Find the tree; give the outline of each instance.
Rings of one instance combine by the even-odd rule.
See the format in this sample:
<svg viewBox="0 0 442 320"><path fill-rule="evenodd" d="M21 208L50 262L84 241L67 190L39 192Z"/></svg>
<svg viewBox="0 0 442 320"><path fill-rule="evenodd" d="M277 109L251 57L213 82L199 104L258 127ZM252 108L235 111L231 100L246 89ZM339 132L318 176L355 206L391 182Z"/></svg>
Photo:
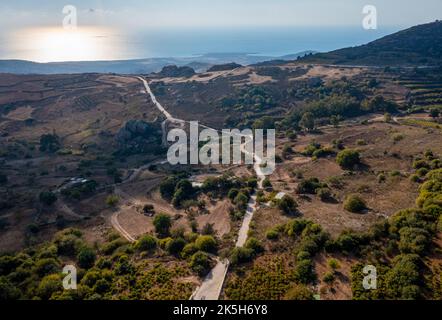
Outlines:
<svg viewBox="0 0 442 320"><path fill-rule="evenodd" d="M204 235L206 236L201 236L196 239L195 244L198 249L198 250L209 253L215 253L217 249L217 243L214 237L209 235Z"/></svg>
<svg viewBox="0 0 442 320"><path fill-rule="evenodd" d="M176 180L176 178L174 177L169 177L163 181L160 185L160 191L161 195L164 199L171 200L175 192Z"/></svg>
<svg viewBox="0 0 442 320"><path fill-rule="evenodd" d="M40 137L40 151L53 153L60 149L60 144L58 136L55 134L45 134Z"/></svg>
<svg viewBox="0 0 442 320"><path fill-rule="evenodd" d="M434 119L438 118L440 114L440 111L438 109L434 108L430 110L430 116Z"/></svg>
<svg viewBox="0 0 442 320"><path fill-rule="evenodd" d="M347 149L340 152L337 157L337 163L344 169L352 169L361 162L360 155L358 151L349 149Z"/></svg>
<svg viewBox="0 0 442 320"><path fill-rule="evenodd" d="M171 218L169 215L165 214L158 214L154 219L153 223L155 227L156 233L161 237L166 237L169 235L171 226L172 226Z"/></svg>
<svg viewBox="0 0 442 320"><path fill-rule="evenodd" d="M52 274L54 275L49 275L42 279L37 289L37 293L39 297L46 300L50 299L53 294L59 291L62 291L62 281L59 275L57 274Z"/></svg>
<svg viewBox="0 0 442 320"><path fill-rule="evenodd" d="M344 209L350 212L355 213L360 213L367 208L365 201L358 196L356 195L351 195L347 197L344 203Z"/></svg>
<svg viewBox="0 0 442 320"><path fill-rule="evenodd" d="M182 251L186 244L186 241L182 238L177 238L172 240L167 244L167 248L166 248L169 254L178 256L179 255L180 255Z"/></svg>
<svg viewBox="0 0 442 320"><path fill-rule="evenodd" d="M338 128L341 120L341 117L339 116L334 115L330 117L330 123L336 128Z"/></svg>
<svg viewBox="0 0 442 320"><path fill-rule="evenodd" d="M109 195L106 199L106 204L111 207L115 207L118 204L119 200L118 196L116 195Z"/></svg>
<svg viewBox="0 0 442 320"><path fill-rule="evenodd" d="M308 131L313 130L315 127L315 123L314 116L311 112L308 112L304 113L299 123L301 127Z"/></svg>
<svg viewBox="0 0 442 320"><path fill-rule="evenodd" d="M314 281L316 279L316 275L314 271L314 267L312 262L309 258L304 260L298 261L297 265L296 265L294 273L296 278L299 282L303 284L307 284Z"/></svg>
<svg viewBox="0 0 442 320"><path fill-rule="evenodd" d="M252 237L248 239L244 247L249 249L253 250L254 254L258 254L263 252L264 250L264 248L262 244L258 239Z"/></svg>
<svg viewBox="0 0 442 320"><path fill-rule="evenodd" d="M80 251L77 257L78 262L80 267L86 269L92 268L94 264L96 259L96 255L93 249L92 249L88 247L83 247Z"/></svg>
<svg viewBox="0 0 442 320"><path fill-rule="evenodd" d="M15 300L16 300L20 298L20 290L18 289L12 284L10 282L6 277L0 277L0 301Z"/></svg>
<svg viewBox="0 0 442 320"><path fill-rule="evenodd" d="M298 206L298 205L295 200L291 196L287 195L285 195L282 199L278 201L278 208L284 212L286 214L290 214L294 213Z"/></svg>
<svg viewBox="0 0 442 320"><path fill-rule="evenodd" d="M45 192L41 192L39 196L39 198L40 202L48 206L49 206L53 204L57 201L57 197L54 193L47 191Z"/></svg>
<svg viewBox="0 0 442 320"><path fill-rule="evenodd" d="M190 261L190 265L191 269L200 275L200 276L204 276L209 272L211 265L211 260L208 254L200 251L201 252L197 252L191 257Z"/></svg>
<svg viewBox="0 0 442 320"><path fill-rule="evenodd" d="M240 247L237 247L232 250L232 252L230 256L230 261L232 265L236 265L247 262L251 261L254 253L252 249Z"/></svg>
<svg viewBox="0 0 442 320"><path fill-rule="evenodd" d="M145 235L138 240L135 245L136 250L141 251L150 251L155 249L157 245L157 241L153 236L149 235Z"/></svg>

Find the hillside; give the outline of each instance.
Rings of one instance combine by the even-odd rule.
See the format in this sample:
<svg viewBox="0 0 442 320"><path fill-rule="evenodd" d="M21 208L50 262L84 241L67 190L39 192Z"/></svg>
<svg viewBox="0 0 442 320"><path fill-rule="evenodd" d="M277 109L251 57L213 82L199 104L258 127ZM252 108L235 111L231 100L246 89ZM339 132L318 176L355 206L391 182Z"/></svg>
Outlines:
<svg viewBox="0 0 442 320"><path fill-rule="evenodd" d="M301 62L352 65L382 66L395 65L408 65L412 66L419 65L439 65L442 61L442 21L437 21L431 23L415 26L361 46L341 49L326 53L322 53L300 59Z"/></svg>

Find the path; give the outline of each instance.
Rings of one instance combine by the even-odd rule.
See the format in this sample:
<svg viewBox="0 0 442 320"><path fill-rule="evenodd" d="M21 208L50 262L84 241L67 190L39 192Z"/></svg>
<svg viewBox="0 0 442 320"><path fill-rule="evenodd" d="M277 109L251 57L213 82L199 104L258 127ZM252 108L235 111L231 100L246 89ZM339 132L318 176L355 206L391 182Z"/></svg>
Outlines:
<svg viewBox="0 0 442 320"><path fill-rule="evenodd" d="M201 285L194 293L191 298L193 300L218 300L222 290L229 266L229 260L217 260L217 264L206 277ZM256 196L252 196L249 202L245 216L242 225L238 234L237 247L242 247L245 243L247 239L251 221L256 210ZM183 125L188 121L174 118L158 101L152 91L147 81L141 77L137 77L143 84L152 101L161 113L166 117L167 121L178 124ZM258 188L262 189L262 184L265 178L261 165L263 164L263 160L260 158L253 152L254 163L254 169L258 178ZM241 144L241 152L250 154L246 147L246 144ZM163 122L163 143L166 135L165 130L165 125ZM201 127L219 132L219 131L201 124ZM253 144L253 140L248 142Z"/></svg>

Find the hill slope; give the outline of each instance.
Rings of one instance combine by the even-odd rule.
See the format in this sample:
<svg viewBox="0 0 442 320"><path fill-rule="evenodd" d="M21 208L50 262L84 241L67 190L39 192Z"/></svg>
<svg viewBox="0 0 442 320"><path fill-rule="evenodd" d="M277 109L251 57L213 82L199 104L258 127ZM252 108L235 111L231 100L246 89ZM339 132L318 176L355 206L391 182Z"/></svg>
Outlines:
<svg viewBox="0 0 442 320"><path fill-rule="evenodd" d="M300 59L303 62L356 65L375 65L379 66L394 65L437 65L442 63L442 21L438 21L413 27L382 38L362 46L341 49L327 53L322 53Z"/></svg>

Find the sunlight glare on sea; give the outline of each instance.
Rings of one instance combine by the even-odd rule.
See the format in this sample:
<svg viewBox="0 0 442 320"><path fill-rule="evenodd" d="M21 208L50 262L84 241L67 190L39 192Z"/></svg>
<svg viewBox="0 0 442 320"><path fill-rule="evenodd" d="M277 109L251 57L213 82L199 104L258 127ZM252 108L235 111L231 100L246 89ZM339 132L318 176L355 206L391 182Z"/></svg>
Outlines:
<svg viewBox="0 0 442 320"><path fill-rule="evenodd" d="M11 35L10 39L6 42L6 46L9 46L8 51L15 52L14 58L39 62L85 61L108 60L121 59L123 56L118 45L113 39L112 30L103 28L83 27L72 30L66 29L59 27L47 27L43 28L34 28L17 31Z"/></svg>

